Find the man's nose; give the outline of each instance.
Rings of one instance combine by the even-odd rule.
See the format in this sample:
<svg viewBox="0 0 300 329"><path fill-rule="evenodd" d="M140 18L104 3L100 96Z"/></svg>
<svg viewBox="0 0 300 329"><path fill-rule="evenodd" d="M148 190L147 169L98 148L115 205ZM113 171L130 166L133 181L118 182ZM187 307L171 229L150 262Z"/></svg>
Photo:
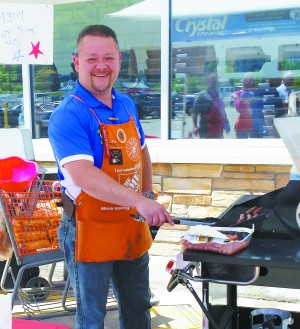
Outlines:
<svg viewBox="0 0 300 329"><path fill-rule="evenodd" d="M100 67L105 67L107 66L107 62L106 60L102 58L98 58L95 62L96 66L102 68Z"/></svg>

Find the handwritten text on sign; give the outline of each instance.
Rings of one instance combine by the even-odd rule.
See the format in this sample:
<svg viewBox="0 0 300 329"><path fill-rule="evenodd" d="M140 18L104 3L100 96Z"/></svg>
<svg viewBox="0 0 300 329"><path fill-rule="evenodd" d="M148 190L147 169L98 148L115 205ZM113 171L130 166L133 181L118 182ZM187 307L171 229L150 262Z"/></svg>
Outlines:
<svg viewBox="0 0 300 329"><path fill-rule="evenodd" d="M53 64L53 5L18 4L0 3L0 63L7 64Z"/></svg>

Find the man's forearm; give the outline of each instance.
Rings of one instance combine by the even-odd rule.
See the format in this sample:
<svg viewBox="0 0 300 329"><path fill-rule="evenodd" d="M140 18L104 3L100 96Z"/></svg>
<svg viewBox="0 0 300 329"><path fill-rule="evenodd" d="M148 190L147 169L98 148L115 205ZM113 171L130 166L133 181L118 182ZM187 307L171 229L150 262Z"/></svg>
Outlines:
<svg viewBox="0 0 300 329"><path fill-rule="evenodd" d="M143 153L143 167L142 186L142 191L152 191L153 187L152 182L152 164L149 152L147 147L146 145L142 151Z"/></svg>

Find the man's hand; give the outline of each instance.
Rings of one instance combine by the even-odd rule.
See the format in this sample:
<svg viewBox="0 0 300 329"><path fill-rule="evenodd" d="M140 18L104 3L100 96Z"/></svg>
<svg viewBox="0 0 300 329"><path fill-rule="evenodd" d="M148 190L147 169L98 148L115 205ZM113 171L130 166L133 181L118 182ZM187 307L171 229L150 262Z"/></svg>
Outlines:
<svg viewBox="0 0 300 329"><path fill-rule="evenodd" d="M194 127L193 129L193 133L194 135L198 135L199 133L199 128L198 127Z"/></svg>
<svg viewBox="0 0 300 329"><path fill-rule="evenodd" d="M174 223L171 217L164 207L160 204L154 200L143 197L141 201L136 208L141 216L145 218L146 221L149 226L162 226L163 224L168 223L173 226L175 224Z"/></svg>

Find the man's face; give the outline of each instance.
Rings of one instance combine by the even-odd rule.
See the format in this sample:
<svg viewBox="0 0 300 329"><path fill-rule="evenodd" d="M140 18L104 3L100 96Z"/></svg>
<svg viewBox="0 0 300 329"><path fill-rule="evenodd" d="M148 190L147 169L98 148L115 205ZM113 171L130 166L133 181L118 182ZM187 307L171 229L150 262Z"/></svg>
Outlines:
<svg viewBox="0 0 300 329"><path fill-rule="evenodd" d="M284 83L286 87L290 87L293 86L294 78L292 77L287 77L283 79Z"/></svg>
<svg viewBox="0 0 300 329"><path fill-rule="evenodd" d="M218 86L218 79L216 75L215 74L211 74L208 76L207 83L207 89L209 89L216 90Z"/></svg>
<svg viewBox="0 0 300 329"><path fill-rule="evenodd" d="M77 56L73 56L73 60L77 73L78 71L79 82L97 98L101 99L101 97L111 93L111 88L117 79L121 65L121 54L113 38L109 37L91 36L85 36L79 44L78 47L78 52Z"/></svg>
<svg viewBox="0 0 300 329"><path fill-rule="evenodd" d="M244 84L244 88L253 88L254 82L254 80L253 79L245 78L243 84Z"/></svg>

